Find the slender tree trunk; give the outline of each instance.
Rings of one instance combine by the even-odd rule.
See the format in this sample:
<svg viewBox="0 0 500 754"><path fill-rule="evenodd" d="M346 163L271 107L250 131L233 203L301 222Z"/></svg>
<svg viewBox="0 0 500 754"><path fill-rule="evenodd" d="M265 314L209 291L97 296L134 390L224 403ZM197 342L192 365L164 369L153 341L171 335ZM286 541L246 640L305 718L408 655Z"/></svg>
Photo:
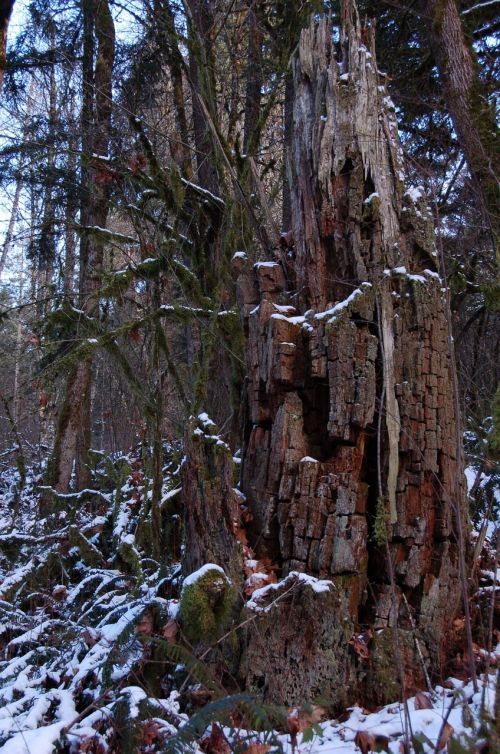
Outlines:
<svg viewBox="0 0 500 754"><path fill-rule="evenodd" d="M163 3L157 0L155 11L163 40L163 49L171 77L175 119L177 131L176 142L173 146L172 151L180 166L185 177L189 180L193 180L193 173L188 126L185 105L184 85L183 80L184 62L178 44L178 37L175 27L175 18L170 4L167 0Z"/></svg>
<svg viewBox="0 0 500 754"><path fill-rule="evenodd" d="M198 183L216 194L220 189L220 182L217 167L218 159L217 146L213 144L211 133L200 100L200 96L213 117L215 113L215 84L213 50L211 39L214 28L214 17L213 0L187 0L190 18L189 29L189 72L193 98L192 107Z"/></svg>
<svg viewBox="0 0 500 754"><path fill-rule="evenodd" d="M432 216L422 190L403 190L402 153L393 112L387 109L387 94L378 77L371 29L362 32L353 0L344 0L342 7L341 57L337 60L327 19L303 32L294 64L293 134L289 164L296 288L289 290L281 264L243 265L239 285L247 339L248 409L241 487L253 516L249 539L258 557L269 557L288 580L259 605L264 607L282 593L283 599L248 624L242 672L249 687L280 703L292 704L321 695L340 707L353 697L370 704L394 699L402 685L408 692L424 686L424 675L414 639L433 672L439 673L445 661L452 617L460 602L457 516L462 516L462 500L456 497L456 479L461 486L462 458L457 456L453 368L449 349L445 299L437 270ZM365 654L356 637L368 628ZM299 580L296 571L331 583ZM395 665L396 645L403 677Z"/></svg>
<svg viewBox="0 0 500 754"><path fill-rule="evenodd" d="M291 70L286 73L285 86L285 97L283 118L284 138L284 165L282 211L282 228L284 232L290 231L292 222L291 207L291 198L290 189L288 181L288 163L291 157L291 148L293 124L293 99L294 95L293 76Z"/></svg>
<svg viewBox="0 0 500 754"><path fill-rule="evenodd" d="M14 0L0 0L0 91L2 86L3 78L6 67L6 57L7 39L8 27L13 9L14 5Z"/></svg>
<svg viewBox="0 0 500 754"><path fill-rule="evenodd" d="M423 8L426 19L432 51L440 71L446 103L461 146L463 150L486 218L496 237L500 226L499 206L500 154L498 147L499 130L496 122L494 105L489 103L484 93L477 63L470 43L466 40L456 0L424 0Z"/></svg>
<svg viewBox="0 0 500 754"><path fill-rule="evenodd" d="M0 281L2 277L12 243L13 235L17 217L23 184L23 171L24 167L22 159L20 160L16 180L16 185L9 222L0 257ZM27 102L23 132L23 141L25 140L31 117L33 112L35 100L34 98L35 90L35 78L32 77L30 83Z"/></svg>
<svg viewBox="0 0 500 754"><path fill-rule="evenodd" d="M260 116L263 78L262 63L262 53L263 35L255 8L255 0L247 0L248 9L247 22L248 45L247 58L245 113L243 147L245 154L255 156L255 145L252 138L255 132Z"/></svg>
<svg viewBox="0 0 500 754"><path fill-rule="evenodd" d="M109 187L103 176L100 157L106 159L108 154L111 124L112 92L112 76L115 48L114 22L107 1L101 0L95 5L93 0L84 0L84 84L82 114L83 146L82 195L82 225L88 227L106 227L109 208ZM86 486L88 479L87 459L90 441L92 359L88 358L74 366L69 378L65 397L59 420L54 451L49 470L48 481L59 491L67 490L72 473L73 463L77 461L78 487ZM94 317L99 315L99 302L96 296L101 285L104 245L90 234L83 233L80 251L80 291L82 298L82 305L87 314ZM97 44L95 65L92 78L90 74L93 56L93 36L94 32Z"/></svg>

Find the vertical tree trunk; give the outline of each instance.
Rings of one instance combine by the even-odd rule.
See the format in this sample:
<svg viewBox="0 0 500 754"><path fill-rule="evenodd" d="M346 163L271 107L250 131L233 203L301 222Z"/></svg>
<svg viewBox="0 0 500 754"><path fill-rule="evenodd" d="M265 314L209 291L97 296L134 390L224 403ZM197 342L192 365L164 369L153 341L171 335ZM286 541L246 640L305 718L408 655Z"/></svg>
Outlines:
<svg viewBox="0 0 500 754"><path fill-rule="evenodd" d="M85 226L106 227L109 208L109 188L100 158L107 160L111 125L112 93L112 76L115 48L115 33L113 20L108 3L101 0L96 4L91 0L84 0L84 67L82 121L83 139L82 201L81 224ZM90 390L92 374L92 359L88 358L74 366L68 380L66 393L59 419L54 451L49 468L48 482L61 491L67 490L71 476L74 461L78 459L77 465L79 486L85 486L88 480L86 463L90 440ZM96 296L101 284L103 263L103 243L90 234L83 234L80 251L80 292L83 300L82 305L88 315L97 316L99 312L99 302ZM96 57L93 78L90 73L93 59L93 33L97 41Z"/></svg>
<svg viewBox="0 0 500 754"><path fill-rule="evenodd" d="M476 188L480 205L495 235L499 233L499 198L500 161L498 145L499 132L493 103L489 103L484 92L473 50L466 40L456 0L423 0L423 8L426 19L432 52L439 68L446 103Z"/></svg>
<svg viewBox="0 0 500 754"><path fill-rule="evenodd" d="M407 689L423 684L422 670L415 651L413 621L421 650L437 673L445 657L452 616L460 601L455 513L462 508L455 496L455 479L461 475L461 458L457 457L453 370L448 347L448 326L441 280L437 272L432 217L421 189L403 190L401 166L402 156L393 107L378 74L370 29L362 31L353 1L342 2L341 58L337 59L327 19L303 32L294 64L293 134L289 164L296 286L275 261L244 268L238 279L247 340L248 412L241 486L254 517L250 541L259 556L270 556L288 579L282 588L283 600L249 624L242 672L251 688L274 700L290 704L320 695L340 706L350 696L371 703L392 698L399 688L394 659L393 629L398 631ZM355 651L354 635L369 627L374 633L368 644L369 660ZM303 581L296 571L331 583ZM388 574L395 573L395 595ZM386 562L386 541L393 565Z"/></svg>
<svg viewBox="0 0 500 754"><path fill-rule="evenodd" d="M0 91L2 86L3 78L6 66L6 57L7 39L8 27L13 9L14 5L14 0L0 0Z"/></svg>
<svg viewBox="0 0 500 754"><path fill-rule="evenodd" d="M213 57L214 53L211 40L214 29L214 17L213 0L188 0L187 5L190 17L189 26L189 71L192 95L193 122L197 169L197 181L204 187L216 193L221 189L217 167L218 162L217 148L213 143L210 131L200 99L201 96L211 116L215 115L215 98L216 94Z"/></svg>
<svg viewBox="0 0 500 754"><path fill-rule="evenodd" d="M8 227L0 255L0 281L7 261L12 242L21 196L23 185L23 172L25 166L20 158L16 179L16 185ZM35 102L35 79L33 76L30 81L23 131L23 141L26 139Z"/></svg>
<svg viewBox="0 0 500 754"><path fill-rule="evenodd" d="M262 63L262 53L263 33L259 23L254 0L247 0L248 9L247 22L248 45L247 52L247 62L246 85L244 130L243 139L243 147L245 154L255 156L255 144L252 144L254 134L260 117L263 78Z"/></svg>

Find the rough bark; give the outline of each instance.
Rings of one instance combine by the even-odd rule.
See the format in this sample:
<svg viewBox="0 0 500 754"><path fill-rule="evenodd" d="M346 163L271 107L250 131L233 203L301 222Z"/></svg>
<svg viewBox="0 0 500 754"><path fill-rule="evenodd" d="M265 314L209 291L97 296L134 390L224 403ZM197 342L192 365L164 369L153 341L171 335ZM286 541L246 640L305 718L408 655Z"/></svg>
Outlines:
<svg viewBox="0 0 500 754"><path fill-rule="evenodd" d="M494 105L489 103L480 78L478 66L471 46L466 40L456 0L425 0L422 4L427 25L432 52L440 72L446 104L475 185L481 206L495 236L499 231L499 203L500 153L498 147L498 127L495 116Z"/></svg>
<svg viewBox="0 0 500 754"><path fill-rule="evenodd" d="M286 575L296 571L333 582L327 597L299 584L297 598L273 608L248 626L246 672L250 687L262 690L268 698L292 704L321 693L341 705L347 689L368 702L382 701L394 692L390 682L397 680L391 629L398 627L403 658L406 686L415 687L422 680L415 652L408 604L423 649L437 673L444 657L450 620L459 603L457 542L454 529L455 481L462 460L456 457L456 422L445 301L436 268L432 217L421 190L403 191L401 165L402 157L392 105L377 71L371 33L361 29L354 5L343 2L340 56L336 57L327 19L303 32L294 66L294 130L289 168L294 244L285 263L269 262L253 266L239 258L238 294L247 336L248 406L241 486L253 516L251 543L259 557L270 556ZM353 634L368 625L382 632L370 643L371 661L365 661L348 646ZM396 599L394 603L385 556L386 536L396 578ZM303 651L314 673L299 667ZM265 643L265 661L254 664Z"/></svg>
<svg viewBox="0 0 500 754"><path fill-rule="evenodd" d="M230 448L217 436L215 424L204 413L197 419L191 418L186 434L185 443L186 457L181 469L182 499L185 512L185 539L186 543L183 561L183 572L188 575L207 563L213 563L223 567L236 586L242 583L242 564L240 546L235 536L236 529L239 519L239 503L238 494L234 487L234 465Z"/></svg>
<svg viewBox="0 0 500 754"><path fill-rule="evenodd" d="M215 85L212 37L214 29L214 5L212 0L188 0L187 5L190 18L188 38L189 42L189 73L193 99L192 103L193 117L193 124L197 169L197 180L200 185L215 193L220 190L220 182L217 167L217 162L214 158L214 149L216 154L217 146L213 144L211 133L200 98L203 100L210 114L214 115L215 95L216 89Z"/></svg>
<svg viewBox="0 0 500 754"><path fill-rule="evenodd" d="M247 22L248 45L247 52L247 62L245 108L243 143L244 154L255 155L255 144L252 144L252 137L258 124L261 110L261 103L263 76L262 67L262 54L263 32L260 26L257 14L253 0L247 0L248 9Z"/></svg>

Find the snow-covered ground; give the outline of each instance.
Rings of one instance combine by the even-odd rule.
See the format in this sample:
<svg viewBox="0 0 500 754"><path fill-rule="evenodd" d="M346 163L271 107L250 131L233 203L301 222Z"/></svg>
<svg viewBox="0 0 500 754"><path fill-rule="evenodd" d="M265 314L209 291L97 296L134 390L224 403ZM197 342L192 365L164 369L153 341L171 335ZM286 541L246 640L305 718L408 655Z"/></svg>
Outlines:
<svg viewBox="0 0 500 754"><path fill-rule="evenodd" d="M121 458L110 468L104 459L94 478L96 489L64 497L62 509L45 522L37 516L39 470L29 469L25 488L18 497L16 471L0 473L0 754L122 754L125 738L132 741L131 751L147 753L262 754L281 752L288 754L353 754L383 747L393 754L406 754L402 744L409 736L416 754L431 754L439 741L443 752L450 740L462 744L464 752L472 752L494 707L495 671L500 662L500 646L490 659L491 674L482 677L476 694L470 682L451 679L428 694L407 700L406 709L398 700L373 713L354 706L339 719L326 721L318 708L282 711L282 726L263 726L257 734L229 726L235 710L249 704L264 719L267 707L245 695L214 699L197 713L184 714L178 690L193 682L186 671L190 659L170 644L157 672L161 681L152 692L143 675L158 642L168 642L177 611L181 587L178 568L174 563L166 570L140 549L141 504L148 504L150 483L136 457ZM172 473L166 473L164 500L170 503L178 493L178 459L173 454ZM283 582L249 590L249 605L259 612L261 596L280 591ZM482 570L480 592L490 594L499 582L495 570ZM328 588L328 583L299 574L316 592ZM485 652L478 651L485 668Z"/></svg>

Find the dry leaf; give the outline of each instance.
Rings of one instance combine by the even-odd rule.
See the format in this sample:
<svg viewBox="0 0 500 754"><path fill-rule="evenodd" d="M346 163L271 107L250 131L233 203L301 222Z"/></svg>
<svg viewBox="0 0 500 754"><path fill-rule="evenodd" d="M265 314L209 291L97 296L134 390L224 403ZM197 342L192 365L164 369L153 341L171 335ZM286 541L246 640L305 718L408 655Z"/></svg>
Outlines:
<svg viewBox="0 0 500 754"><path fill-rule="evenodd" d="M161 631L163 636L169 644L175 643L178 633L179 629L179 625L175 619L169 619Z"/></svg>
<svg viewBox="0 0 500 754"><path fill-rule="evenodd" d="M437 749L439 751L443 750L454 733L454 729L449 723L445 723L438 742Z"/></svg>
<svg viewBox="0 0 500 754"><path fill-rule="evenodd" d="M267 754L267 752L271 751L272 747L269 745L262 743L254 743L250 745L244 750L244 754Z"/></svg>
<svg viewBox="0 0 500 754"><path fill-rule="evenodd" d="M361 634L356 634L350 639L349 643L353 648L355 652L361 659L366 660L370 660L370 653L368 647L373 635L372 631L369 630Z"/></svg>
<svg viewBox="0 0 500 754"><path fill-rule="evenodd" d="M244 590L245 594L249 597L257 590L271 583L276 583L277 580L274 572L269 573L254 573L249 576L245 583Z"/></svg>
<svg viewBox="0 0 500 754"><path fill-rule="evenodd" d="M91 627L86 627L83 631L80 637L85 643L90 648L94 646L99 640L101 636L96 630Z"/></svg>
<svg viewBox="0 0 500 754"><path fill-rule="evenodd" d="M326 717L327 713L325 708L317 705L309 705L306 707L298 707L290 710L287 719L287 726L291 735L296 737L297 732L302 732L316 724Z"/></svg>
<svg viewBox="0 0 500 754"><path fill-rule="evenodd" d="M236 526L234 532L236 538L238 542L240 542L243 546L247 546L248 545L248 541L247 537L246 532L241 526Z"/></svg>
<svg viewBox="0 0 500 754"><path fill-rule="evenodd" d="M433 706L431 701L427 695L423 692L418 692L415 696L414 705L416 710L428 709L432 709Z"/></svg>
<svg viewBox="0 0 500 754"><path fill-rule="evenodd" d="M231 748L225 737L221 728L217 723L213 723L211 729L210 735L202 740L199 744L200 747L205 754L231 754Z"/></svg>
<svg viewBox="0 0 500 754"><path fill-rule="evenodd" d="M52 595L56 601L61 601L65 600L68 594L68 591L65 585L57 585L53 588L52 593Z"/></svg>
<svg viewBox="0 0 500 754"><path fill-rule="evenodd" d="M142 728L142 732L141 741L144 746L150 746L154 744L159 741L163 741L165 737L165 733L162 730L160 725L154 719L150 719L145 721Z"/></svg>
<svg viewBox="0 0 500 754"><path fill-rule="evenodd" d="M375 738L372 734L367 731L357 731L354 741L355 745L361 750L362 754L367 754L369 752L374 750L375 742Z"/></svg>

